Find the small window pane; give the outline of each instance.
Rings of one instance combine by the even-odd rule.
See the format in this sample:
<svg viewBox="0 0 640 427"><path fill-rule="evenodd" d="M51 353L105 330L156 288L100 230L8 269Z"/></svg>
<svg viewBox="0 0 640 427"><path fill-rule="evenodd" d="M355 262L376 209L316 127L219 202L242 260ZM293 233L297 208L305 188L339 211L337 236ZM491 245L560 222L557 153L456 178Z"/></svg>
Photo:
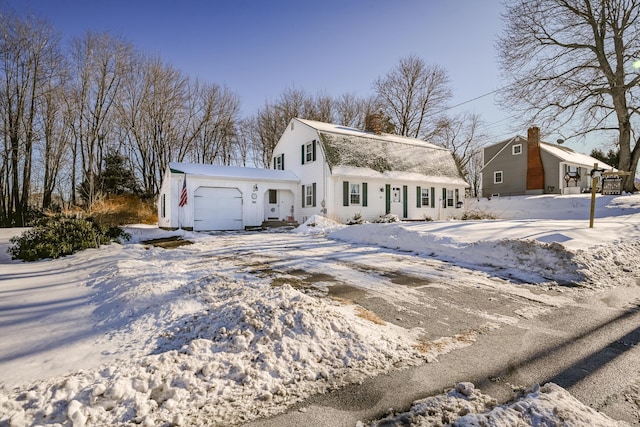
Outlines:
<svg viewBox="0 0 640 427"><path fill-rule="evenodd" d="M305 151L306 157L305 155L306 162L311 162L313 159L313 144L311 143L305 145Z"/></svg>
<svg viewBox="0 0 640 427"><path fill-rule="evenodd" d="M350 184L350 204L360 204L360 184Z"/></svg>
<svg viewBox="0 0 640 427"><path fill-rule="evenodd" d="M313 186L309 185L305 187L305 193L306 191L305 198L305 205L308 206L312 206L313 202Z"/></svg>
<svg viewBox="0 0 640 427"><path fill-rule="evenodd" d="M429 189L427 188L425 188L421 190L421 205L424 207L429 206L430 202L429 197Z"/></svg>
<svg viewBox="0 0 640 427"><path fill-rule="evenodd" d="M447 206L451 207L454 206L454 190L447 190Z"/></svg>

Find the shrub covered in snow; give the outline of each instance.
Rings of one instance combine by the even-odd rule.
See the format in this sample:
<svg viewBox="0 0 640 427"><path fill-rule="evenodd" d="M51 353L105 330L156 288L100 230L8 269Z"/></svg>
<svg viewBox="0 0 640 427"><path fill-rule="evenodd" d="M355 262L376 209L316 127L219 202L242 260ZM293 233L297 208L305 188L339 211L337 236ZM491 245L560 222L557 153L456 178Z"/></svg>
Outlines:
<svg viewBox="0 0 640 427"><path fill-rule="evenodd" d="M353 217L347 220L346 223L348 225L354 225L366 223L365 219L364 219L360 213L356 213Z"/></svg>
<svg viewBox="0 0 640 427"><path fill-rule="evenodd" d="M45 258L59 258L85 249L98 247L121 239L128 240L128 235L120 227L108 227L102 226L91 220L59 215L54 217L45 217L38 221L35 226L22 234L11 239L12 246L8 250L13 259L20 259L26 261L33 261Z"/></svg>
<svg viewBox="0 0 640 427"><path fill-rule="evenodd" d="M388 214L381 216L372 222L377 223L391 223L400 222L398 215L392 214Z"/></svg>

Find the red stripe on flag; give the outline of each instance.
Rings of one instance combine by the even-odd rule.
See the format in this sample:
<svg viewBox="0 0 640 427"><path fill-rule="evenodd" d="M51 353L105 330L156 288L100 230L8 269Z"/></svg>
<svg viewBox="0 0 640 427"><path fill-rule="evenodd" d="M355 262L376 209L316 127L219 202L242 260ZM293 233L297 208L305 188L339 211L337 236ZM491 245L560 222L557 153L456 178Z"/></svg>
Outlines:
<svg viewBox="0 0 640 427"><path fill-rule="evenodd" d="M186 205L187 203L187 196L186 179L186 175L185 175L181 192L179 204L179 207L182 207Z"/></svg>

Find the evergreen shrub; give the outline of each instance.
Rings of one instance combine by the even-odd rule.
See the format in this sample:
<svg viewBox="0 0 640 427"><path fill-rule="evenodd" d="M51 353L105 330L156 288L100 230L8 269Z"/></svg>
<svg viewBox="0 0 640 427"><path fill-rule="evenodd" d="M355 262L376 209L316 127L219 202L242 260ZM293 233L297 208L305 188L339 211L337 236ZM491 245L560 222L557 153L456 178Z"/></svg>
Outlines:
<svg viewBox="0 0 640 427"><path fill-rule="evenodd" d="M57 258L90 248L96 248L106 244L127 240L131 237L119 227L109 227L101 225L90 219L85 219L60 215L47 217L38 220L34 226L22 234L11 239L12 246L8 250L13 259L20 259L26 261L34 261L46 258Z"/></svg>

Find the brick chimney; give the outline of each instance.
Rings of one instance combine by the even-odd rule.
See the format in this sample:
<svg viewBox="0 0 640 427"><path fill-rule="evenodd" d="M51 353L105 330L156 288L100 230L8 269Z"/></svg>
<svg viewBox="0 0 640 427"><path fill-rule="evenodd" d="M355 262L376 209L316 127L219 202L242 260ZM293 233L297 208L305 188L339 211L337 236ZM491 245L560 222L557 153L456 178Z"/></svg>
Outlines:
<svg viewBox="0 0 640 427"><path fill-rule="evenodd" d="M382 124L383 118L382 113L370 113L365 118L365 131L372 132L378 135L382 134Z"/></svg>
<svg viewBox="0 0 640 427"><path fill-rule="evenodd" d="M541 155L539 129L538 127L532 127L528 129L527 144L527 164L526 187L526 191L535 193L544 191L544 172Z"/></svg>

